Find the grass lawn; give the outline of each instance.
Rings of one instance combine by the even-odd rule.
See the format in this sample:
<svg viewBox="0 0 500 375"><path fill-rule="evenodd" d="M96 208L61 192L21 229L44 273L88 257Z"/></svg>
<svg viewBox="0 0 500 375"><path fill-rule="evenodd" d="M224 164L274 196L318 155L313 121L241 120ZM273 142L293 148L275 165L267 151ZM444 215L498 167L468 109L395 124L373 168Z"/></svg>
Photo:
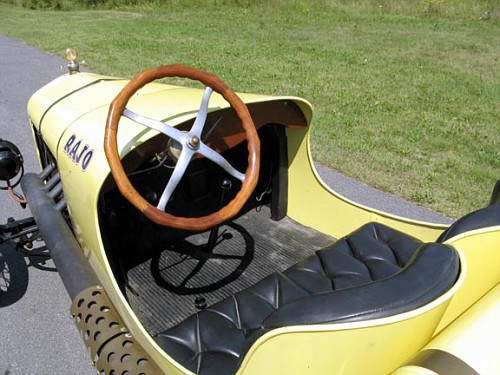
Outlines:
<svg viewBox="0 0 500 375"><path fill-rule="evenodd" d="M315 112L312 146L314 158L321 163L385 191L391 192L455 218L487 203L495 180L500 179L500 21L495 3L484 1L474 8L459 9L460 0L446 2L428 0L403 7L389 1L365 1L353 6L341 1L307 2L281 0L249 6L223 4L215 1L206 6L200 1L185 5L180 1L148 6L135 6L120 10L93 9L63 11L33 10L0 3L0 32L60 56L68 45L76 47L92 69L108 74L129 77L139 71L152 66L179 62L208 70L220 76L236 91L303 96L314 104Z"/></svg>

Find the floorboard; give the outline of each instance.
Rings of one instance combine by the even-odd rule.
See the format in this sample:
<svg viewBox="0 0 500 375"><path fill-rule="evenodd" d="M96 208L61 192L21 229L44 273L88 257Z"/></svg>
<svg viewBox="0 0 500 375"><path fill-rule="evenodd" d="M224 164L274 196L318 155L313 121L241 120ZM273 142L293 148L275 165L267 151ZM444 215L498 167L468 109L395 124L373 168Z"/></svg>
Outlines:
<svg viewBox="0 0 500 375"><path fill-rule="evenodd" d="M207 305L211 305L255 283L273 272L282 271L309 255L316 250L334 241L332 237L303 226L287 217L279 221L271 221L269 209L264 207L259 211L253 210L234 221L220 227L217 244L212 251L207 251L208 233L196 234L176 243L166 245L165 249L152 258L131 269L128 273L129 286L127 292L130 304L146 328L152 335L165 330L180 322L197 311L195 300L200 297L205 299Z"/></svg>

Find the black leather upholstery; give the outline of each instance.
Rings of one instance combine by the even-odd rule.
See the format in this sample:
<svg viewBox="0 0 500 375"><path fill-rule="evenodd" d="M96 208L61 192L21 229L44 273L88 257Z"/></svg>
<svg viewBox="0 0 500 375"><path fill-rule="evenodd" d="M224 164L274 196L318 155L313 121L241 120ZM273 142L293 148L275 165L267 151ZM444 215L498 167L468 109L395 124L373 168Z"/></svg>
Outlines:
<svg viewBox="0 0 500 375"><path fill-rule="evenodd" d="M494 205L495 204L500 204L500 180L498 180L495 185L492 192L490 200L490 206Z"/></svg>
<svg viewBox="0 0 500 375"><path fill-rule="evenodd" d="M437 241L438 242L443 242L455 236L468 231L494 226L500 225L500 180L496 182L496 183L492 193L489 206L470 213L459 219L455 222L446 230L441 234Z"/></svg>
<svg viewBox="0 0 500 375"><path fill-rule="evenodd" d="M459 259L453 249L441 244L422 244L419 240L380 224L370 223L302 261L283 272L274 273L252 286L188 318L175 327L157 335L155 339L161 347L179 362L192 371L199 374L231 374L235 372L245 354L256 339L271 329L290 325L356 321L384 317L411 310L430 302L448 290L456 280L459 270Z"/></svg>

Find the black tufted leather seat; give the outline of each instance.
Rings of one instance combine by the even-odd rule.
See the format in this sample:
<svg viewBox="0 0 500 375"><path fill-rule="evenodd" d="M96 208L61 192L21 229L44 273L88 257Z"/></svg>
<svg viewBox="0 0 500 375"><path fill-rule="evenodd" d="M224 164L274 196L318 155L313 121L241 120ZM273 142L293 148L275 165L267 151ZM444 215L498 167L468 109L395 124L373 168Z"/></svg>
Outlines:
<svg viewBox="0 0 500 375"><path fill-rule="evenodd" d="M414 238L378 223L369 223L283 272L274 273L252 286L188 318L176 326L155 336L155 340L166 352L191 371L200 374L233 374L237 369L243 357L255 340L273 328L291 325L355 321L385 317L414 309L433 300L448 290L456 280L459 270L459 258L452 248L439 243L425 244Z"/></svg>

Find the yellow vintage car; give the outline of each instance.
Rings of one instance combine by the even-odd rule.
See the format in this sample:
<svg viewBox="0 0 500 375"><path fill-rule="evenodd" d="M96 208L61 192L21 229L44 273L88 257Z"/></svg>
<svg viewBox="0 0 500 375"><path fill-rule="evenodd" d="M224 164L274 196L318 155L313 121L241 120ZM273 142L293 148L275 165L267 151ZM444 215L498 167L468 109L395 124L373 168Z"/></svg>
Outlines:
<svg viewBox="0 0 500 375"><path fill-rule="evenodd" d="M489 206L469 214L448 226L406 219L355 203L327 187L317 174L310 154L311 106L305 99L234 93L218 76L183 65L162 66L141 72L131 80L79 72L77 62L70 56L70 71L37 91L28 102L28 113L42 172L25 174L19 185L72 300L71 313L98 374L444 374L500 374L500 182L495 185ZM14 145L5 144L0 153L4 180L13 179L21 167ZM177 86L179 78L200 81L199 88Z"/></svg>

